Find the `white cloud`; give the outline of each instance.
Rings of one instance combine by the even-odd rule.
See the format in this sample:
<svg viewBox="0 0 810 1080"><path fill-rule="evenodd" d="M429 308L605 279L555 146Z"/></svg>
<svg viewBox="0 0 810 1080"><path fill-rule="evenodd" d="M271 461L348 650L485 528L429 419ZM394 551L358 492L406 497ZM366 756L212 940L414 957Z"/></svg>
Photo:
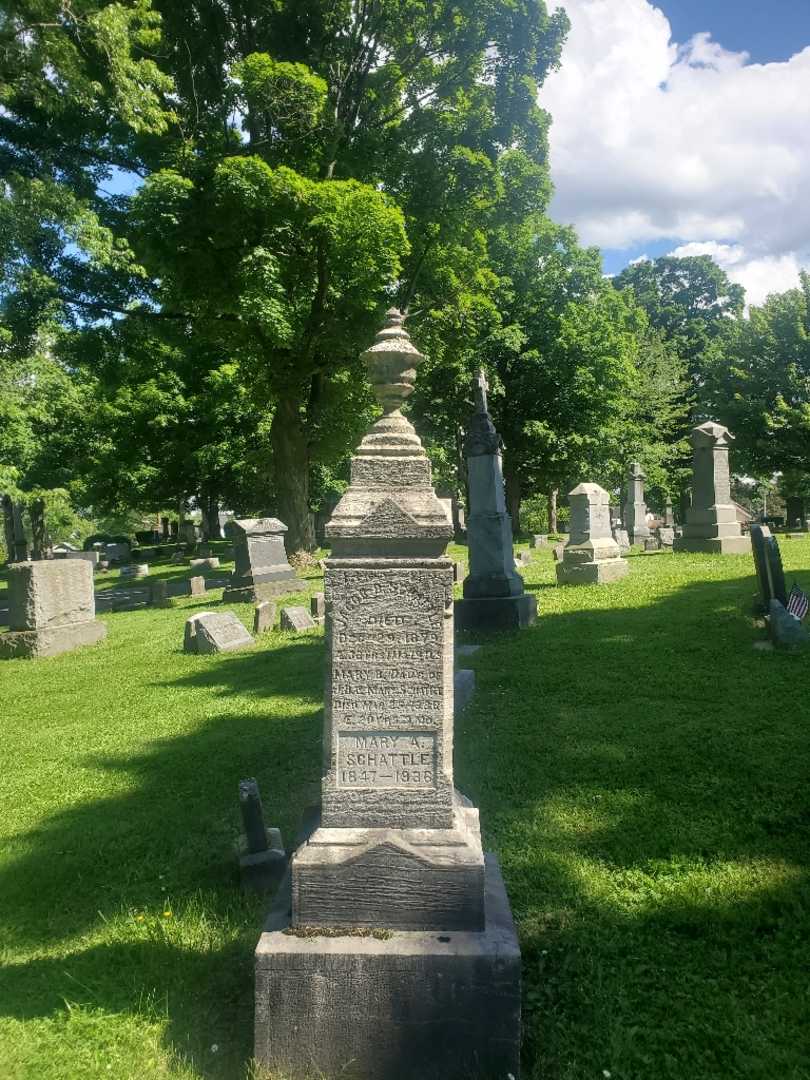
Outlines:
<svg viewBox="0 0 810 1080"><path fill-rule="evenodd" d="M669 237L721 257L752 293L748 300L755 303L767 293L795 284L800 266L810 264L810 52L807 47L784 63L750 64L747 54L730 52L703 33L681 47L671 41L668 19L646 0L563 0L572 24L560 71L548 78L540 102L552 113L551 160L556 189L552 212L556 219L576 224L584 242L611 248L626 248Z"/></svg>
<svg viewBox="0 0 810 1080"><path fill-rule="evenodd" d="M710 255L728 274L730 280L744 286L748 304L759 305L771 294L799 286L799 273L803 266L795 253L769 256L751 257L742 245L723 244L711 242L693 242L676 247L670 254L680 257Z"/></svg>

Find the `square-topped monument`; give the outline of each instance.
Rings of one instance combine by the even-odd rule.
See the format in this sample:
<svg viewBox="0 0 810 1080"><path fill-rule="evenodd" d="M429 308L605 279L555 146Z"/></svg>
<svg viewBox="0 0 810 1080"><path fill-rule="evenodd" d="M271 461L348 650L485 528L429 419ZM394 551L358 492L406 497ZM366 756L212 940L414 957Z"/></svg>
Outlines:
<svg viewBox="0 0 810 1080"><path fill-rule="evenodd" d="M253 603L297 590L301 584L288 562L284 542L287 526L277 519L265 517L233 520L234 562L234 571L223 594L223 603L248 602Z"/></svg>
<svg viewBox="0 0 810 1080"><path fill-rule="evenodd" d="M256 1059L264 1066L294 1072L306 1069L367 1080L416 1080L430 1074L453 1080L519 1074L520 954L497 861L482 851L478 811L454 789L453 777L453 563L444 553L454 529L432 487L430 463L400 404L412 389L421 356L409 339L399 312L391 311L373 346L363 355L384 414L362 441L352 462L351 483L325 529L333 551L325 570L327 664L321 819L291 859L289 908L271 917L256 951Z"/></svg>
<svg viewBox="0 0 810 1080"><path fill-rule="evenodd" d="M731 496L730 484L729 451L733 436L727 428L711 420L693 429L691 435L693 455L692 505L687 512L682 536L674 540L674 551L720 554L745 554L751 551L750 537L743 535Z"/></svg>

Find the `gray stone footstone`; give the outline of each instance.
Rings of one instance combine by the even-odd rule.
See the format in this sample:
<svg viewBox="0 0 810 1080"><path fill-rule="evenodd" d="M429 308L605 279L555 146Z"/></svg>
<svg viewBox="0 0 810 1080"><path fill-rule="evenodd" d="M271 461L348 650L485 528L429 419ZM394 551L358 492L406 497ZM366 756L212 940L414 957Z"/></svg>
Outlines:
<svg viewBox="0 0 810 1080"><path fill-rule="evenodd" d="M258 635L272 629L275 623L276 613L276 604L271 601L262 601L255 605L254 612L254 622L253 631L254 635Z"/></svg>
<svg viewBox="0 0 810 1080"><path fill-rule="evenodd" d="M476 675L474 670L470 669L456 669L454 675L454 714L457 718L472 698L475 692L476 680Z"/></svg>
<svg viewBox="0 0 810 1080"><path fill-rule="evenodd" d="M289 931L289 899L280 891L256 950L255 1055L265 1066L281 1071L297 1069L304 1060L317 1073L331 1078L348 1074L355 1080L484 1080L519 1076L520 1033L520 951L500 870L494 855L485 855L486 921L483 931L393 931L374 936L320 936L302 928L301 936ZM317 1018L317 1039L310 1023L292 1021L294 1017ZM396 1003L408 1003L406 1016Z"/></svg>
<svg viewBox="0 0 810 1080"><path fill-rule="evenodd" d="M310 599L310 610L312 618L316 623L321 624L324 622L326 613L325 606L325 594L322 592L316 592Z"/></svg>
<svg viewBox="0 0 810 1080"><path fill-rule="evenodd" d="M810 643L810 635L799 620L789 613L783 605L776 599L772 599L769 604L768 623L769 636L774 645L778 648L790 651L796 651L806 649Z"/></svg>
<svg viewBox="0 0 810 1080"><path fill-rule="evenodd" d="M278 828L266 828L267 850L255 853L248 853L244 837L240 843L239 864L240 882L244 891L264 895L275 890L284 876L288 864L282 841L281 833Z"/></svg>
<svg viewBox="0 0 810 1080"><path fill-rule="evenodd" d="M294 632L301 632L315 627L315 623L310 613L302 606L290 606L281 609L280 626L282 630Z"/></svg>
<svg viewBox="0 0 810 1080"><path fill-rule="evenodd" d="M256 644L239 619L231 612L204 612L192 616L186 621L184 643L184 651L205 654L238 650Z"/></svg>
<svg viewBox="0 0 810 1080"><path fill-rule="evenodd" d="M189 595L194 596L206 596L206 583L205 578L201 575L191 576L189 580Z"/></svg>

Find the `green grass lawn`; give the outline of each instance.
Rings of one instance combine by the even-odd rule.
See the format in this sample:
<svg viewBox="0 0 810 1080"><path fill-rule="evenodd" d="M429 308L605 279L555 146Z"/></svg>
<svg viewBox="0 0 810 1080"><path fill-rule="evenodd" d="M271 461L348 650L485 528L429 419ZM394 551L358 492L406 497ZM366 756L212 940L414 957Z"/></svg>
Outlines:
<svg viewBox="0 0 810 1080"><path fill-rule="evenodd" d="M480 808L486 843L501 859L524 954L524 1076L531 1080L810 1079L810 708L810 658L753 650L763 633L750 614L755 588L750 557L634 555L629 578L607 587L555 588L550 549L539 551L523 576L538 598L539 623L521 634L493 639L464 665L477 669L478 692L456 728L456 781ZM3 768L0 792L0 1078L8 1080L199 1078L237 1080L251 1075L252 959L264 905L239 896L232 849L239 827L237 780L258 777L268 818L291 841L303 809L318 796L324 649L321 629L299 636L270 632L253 651L214 657L185 656L181 650L184 619L217 597L105 617L110 635L102 645L50 660L0 663ZM781 543L788 576L810 587L810 538ZM320 589L319 573L311 571L306 588ZM250 607L232 607L249 624Z"/></svg>

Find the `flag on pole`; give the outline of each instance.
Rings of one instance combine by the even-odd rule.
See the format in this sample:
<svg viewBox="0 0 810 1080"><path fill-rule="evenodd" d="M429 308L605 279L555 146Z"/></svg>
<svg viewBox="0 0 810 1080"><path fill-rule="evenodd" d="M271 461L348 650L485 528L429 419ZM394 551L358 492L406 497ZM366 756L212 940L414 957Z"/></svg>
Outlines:
<svg viewBox="0 0 810 1080"><path fill-rule="evenodd" d="M788 598L787 611L801 622L806 616L810 607L810 601L805 593L794 583Z"/></svg>

